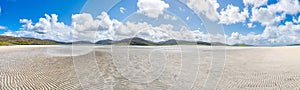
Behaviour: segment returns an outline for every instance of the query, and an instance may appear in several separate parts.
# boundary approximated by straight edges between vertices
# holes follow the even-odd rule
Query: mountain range
[[[209,45],[220,46],[230,46],[230,45],[218,42],[210,42],[196,41],[192,41],[178,40],[172,39],[164,41],[159,42],[155,42],[148,40],[143,39],[138,37],[128,38],[120,40],[116,40],[116,41],[108,39],[104,40],[100,40],[94,43],[87,41],[66,42],[62,42],[53,40],[45,39],[39,39],[35,38],[21,37],[3,36],[0,35],[0,46],[7,45],[50,45],[69,44],[88,44],[107,45],[134,45],[145,46],[149,46],[168,45],[179,45],[177,44],[184,45],[206,45],[211,46]],[[242,44],[236,44],[234,45],[231,46],[250,46],[252,45]]]

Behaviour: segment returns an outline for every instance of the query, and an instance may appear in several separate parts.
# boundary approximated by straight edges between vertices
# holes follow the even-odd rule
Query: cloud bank
[[[26,19],[20,19],[20,23],[23,23],[21,30],[17,31],[9,31],[4,33],[4,35],[22,37],[31,37],[45,39],[50,39],[58,41],[66,41],[64,42],[73,41],[88,41],[95,42],[99,40],[111,39],[114,40],[119,40],[127,38],[138,37],[153,41],[155,42],[164,41],[171,39],[183,40],[196,41],[210,41],[210,35],[199,31],[201,30],[189,30],[187,27],[183,26],[178,30],[173,28],[173,25],[169,24],[162,24],[158,26],[154,26],[146,22],[125,22],[123,23],[119,21],[114,19],[110,19],[110,16],[106,12],[102,12],[97,18],[93,18],[91,14],[85,13],[72,15],[72,25],[66,25],[62,22],[58,22],[58,16],[55,14],[50,14],[52,15],[45,14],[46,17],[40,18],[38,22],[32,22],[32,20]],[[170,16],[166,16],[166,19],[174,19],[175,17]],[[221,36],[223,35],[218,35]]]

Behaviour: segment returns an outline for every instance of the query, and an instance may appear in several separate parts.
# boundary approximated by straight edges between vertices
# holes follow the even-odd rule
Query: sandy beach
[[[62,48],[59,46],[0,46],[0,90],[31,90],[35,89],[52,90],[77,90],[88,89],[93,90],[97,89],[114,90],[145,90],[190,89],[197,90],[206,89],[229,90],[295,90],[300,89],[300,59],[299,55],[300,47],[296,46],[287,47],[216,47],[214,48],[206,46],[186,46],[180,47],[174,46],[170,46],[154,47],[156,46],[142,47],[135,46],[133,47],[122,47],[100,46],[90,49],[82,49],[87,51],[77,50],[77,46],[72,52],[71,48]]]

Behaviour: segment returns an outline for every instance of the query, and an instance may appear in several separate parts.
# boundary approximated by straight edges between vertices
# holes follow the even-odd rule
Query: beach
[[[93,46],[83,47],[55,46],[44,46],[40,45],[34,46],[0,46],[0,89],[3,90],[43,89],[50,90],[54,89],[59,90],[75,90],[88,89],[93,90],[97,89],[114,90],[145,90],[190,89],[197,90],[206,89],[229,90],[251,90],[255,89],[264,90],[291,90],[300,89],[300,74],[299,67],[300,59],[299,55],[300,47],[296,46],[266,47],[238,47],[228,46],[224,47],[220,46],[215,47],[205,46],[142,46]]]

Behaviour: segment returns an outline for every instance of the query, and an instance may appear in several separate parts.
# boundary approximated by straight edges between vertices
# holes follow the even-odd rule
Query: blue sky
[[[45,1],[37,0],[0,0],[0,4],[2,11],[0,15],[0,25],[7,27],[10,30],[17,30],[19,29],[21,25],[18,20],[25,18],[30,19],[34,22],[37,22],[39,18],[44,16],[44,14],[50,14],[54,13],[58,15],[59,16],[59,20],[67,24],[71,24],[71,19],[70,17],[72,14],[79,13],[86,0],[43,0]],[[3,30],[2,33],[4,32]]]
[[[44,14],[48,14],[52,18],[54,17],[50,14],[54,14],[58,16],[58,23],[63,23],[65,29],[70,29],[75,30],[73,25],[74,21],[72,20],[74,15],[78,14],[87,13],[92,15],[93,19],[97,20],[97,16],[104,15],[102,12],[107,13],[111,22],[120,22],[124,24],[127,22],[137,23],[146,22],[154,28],[166,24],[170,24],[175,31],[180,30],[183,26],[188,28],[190,31],[197,30],[206,33],[208,28],[205,25],[203,20],[208,19],[215,23],[221,24],[223,26],[225,35],[228,43],[245,43],[257,45],[282,45],[287,44],[300,43],[298,35],[299,16],[300,15],[299,10],[300,9],[299,0],[223,0],[213,0],[209,1],[195,0],[155,0],[152,2],[148,2],[144,0],[120,0],[120,2],[117,0],[60,0],[48,0],[44,1],[38,0],[0,0],[0,30],[0,34],[22,36],[16,34],[23,32],[27,32],[35,35],[25,35],[32,37],[41,38],[41,35],[37,35],[33,32],[28,32],[30,28],[26,28],[24,28],[24,23],[20,23],[20,19],[32,20],[32,26],[36,26],[36,24],[40,22],[39,18],[46,18]],[[151,3],[157,3],[158,7],[151,7]],[[150,13],[144,10],[150,9],[148,8],[155,10]],[[209,4],[209,7],[201,7],[203,4]],[[139,1],[144,6],[138,6]],[[212,15],[207,15],[207,12],[212,12]],[[287,5],[293,7],[293,8],[286,7]],[[113,1],[119,2],[114,4]],[[273,9],[278,6],[277,10]],[[165,18],[172,18],[175,20],[169,19]],[[272,34],[276,34],[275,38]],[[285,35],[285,37],[281,37],[281,35]],[[285,6],[284,3],[288,3]],[[291,41],[288,39],[294,39]]]

